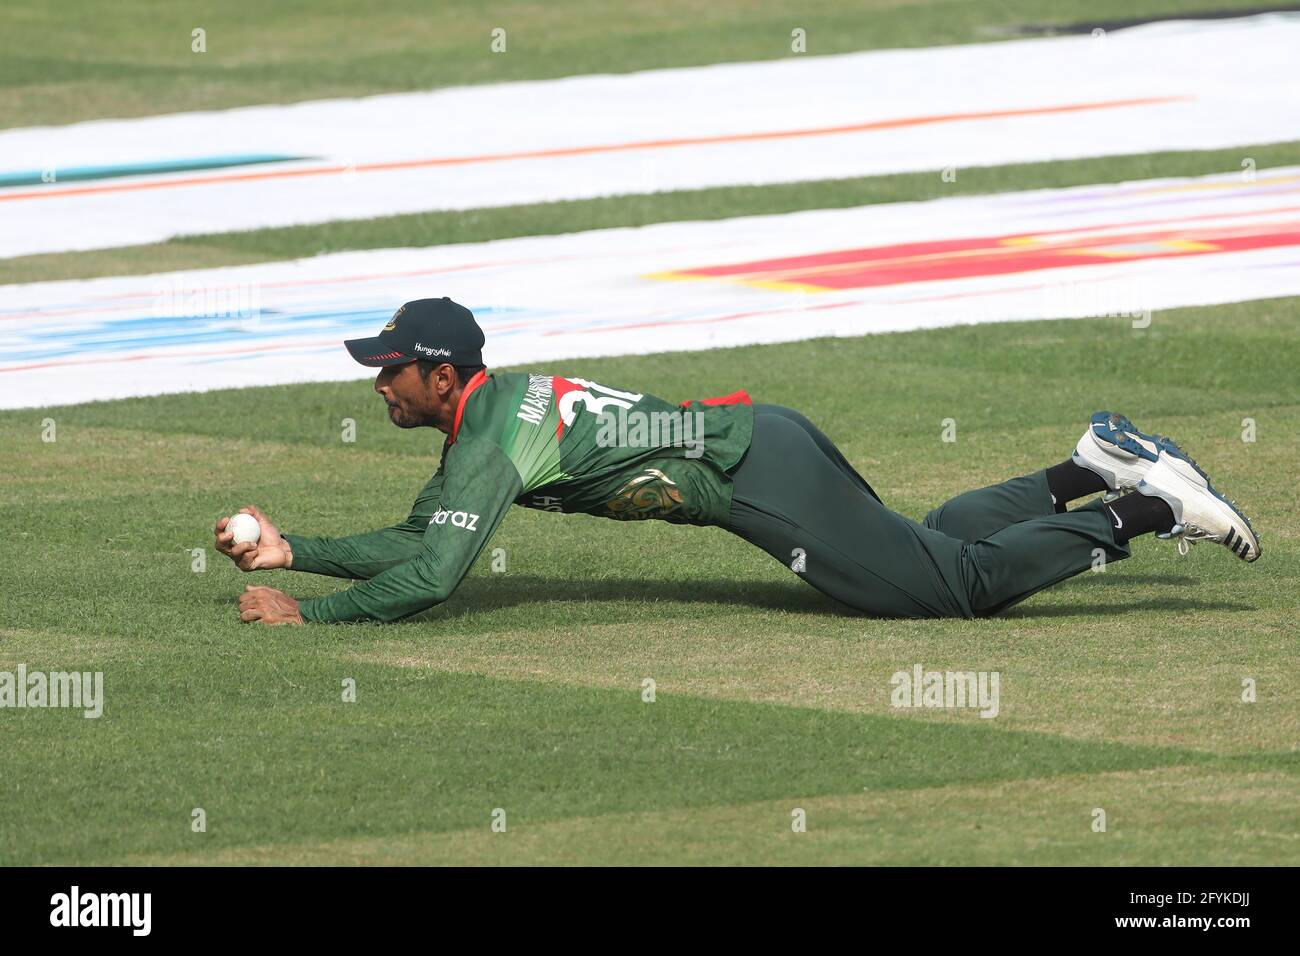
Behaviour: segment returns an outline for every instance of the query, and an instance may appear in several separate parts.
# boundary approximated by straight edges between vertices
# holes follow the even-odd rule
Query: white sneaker
[[[1106,500],[1135,489],[1159,458],[1162,452],[1189,463],[1200,478],[1205,479],[1204,472],[1169,438],[1140,432],[1126,416],[1102,410],[1092,416],[1089,428],[1080,439],[1072,456],[1075,463],[1096,473],[1105,481],[1109,490]]]
[[[1223,544],[1243,561],[1253,562],[1261,556],[1260,543],[1248,519],[1235,505],[1216,491],[1201,471],[1186,459],[1162,452],[1136,487],[1138,493],[1163,499],[1172,511],[1176,522],[1171,531],[1159,537],[1178,539],[1179,552],[1186,555],[1190,544],[1200,540],[1208,540]]]

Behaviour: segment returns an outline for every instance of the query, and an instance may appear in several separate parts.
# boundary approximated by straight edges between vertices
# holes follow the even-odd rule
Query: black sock
[[[1108,487],[1103,479],[1097,474],[1089,469],[1079,466],[1070,459],[1046,469],[1046,478],[1057,514],[1065,512],[1070,501],[1097,492],[1106,491]]]
[[[1121,544],[1140,535],[1156,532],[1168,532],[1174,525],[1174,515],[1168,504],[1163,499],[1135,492],[1111,501],[1104,506],[1112,525],[1116,542]]]

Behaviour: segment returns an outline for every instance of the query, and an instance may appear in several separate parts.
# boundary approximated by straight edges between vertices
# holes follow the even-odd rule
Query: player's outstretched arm
[[[419,494],[407,518],[398,524],[374,531],[342,537],[308,537],[290,534],[283,536],[293,556],[292,570],[358,580],[367,580],[416,556],[423,546],[424,534],[441,503],[444,475],[441,466]]]
[[[448,470],[441,506],[427,524],[416,556],[350,588],[299,603],[298,610],[305,622],[391,621],[417,614],[446,600],[457,587],[523,488],[523,483],[512,461],[495,444],[483,439],[462,439],[448,453]]]

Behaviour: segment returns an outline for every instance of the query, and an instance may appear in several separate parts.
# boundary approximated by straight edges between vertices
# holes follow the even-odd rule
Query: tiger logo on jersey
[[[663,472],[655,468],[647,468],[645,472],[626,482],[605,506],[605,516],[618,519],[633,520],[651,518],[662,518],[681,510],[684,500],[678,485]]]

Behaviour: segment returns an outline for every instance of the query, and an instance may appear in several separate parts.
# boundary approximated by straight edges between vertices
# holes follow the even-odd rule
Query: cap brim
[[[405,364],[416,361],[416,358],[396,351],[380,337],[344,340],[345,346],[356,362],[369,367],[381,367]]]

